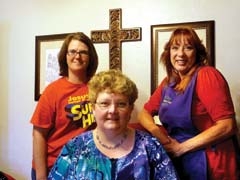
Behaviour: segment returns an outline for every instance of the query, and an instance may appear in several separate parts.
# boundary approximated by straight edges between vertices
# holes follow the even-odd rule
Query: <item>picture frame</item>
[[[64,33],[62,34],[42,35],[35,36],[35,86],[34,101],[38,101],[43,91],[47,85],[58,78],[59,78],[59,68],[57,55],[58,55],[60,49],[65,37],[70,33]]]
[[[215,34],[214,35],[215,27],[215,23],[212,19],[208,21],[186,22],[182,23],[166,24],[151,25],[151,95],[166,75],[165,69],[164,69],[162,64],[160,62],[160,56],[163,50],[164,46],[170,37],[172,31],[178,27],[192,27],[196,32],[202,41],[206,48],[209,54],[208,64],[212,66],[215,66]]]

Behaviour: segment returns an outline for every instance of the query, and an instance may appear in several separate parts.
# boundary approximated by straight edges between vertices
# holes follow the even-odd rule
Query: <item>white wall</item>
[[[100,1],[90,0],[2,0],[0,2],[0,82],[1,86],[0,95],[0,170],[10,173],[19,180],[30,179],[32,147],[31,127],[29,120],[32,114],[36,104],[34,98],[35,36],[39,35],[63,33],[78,31],[82,31],[89,35],[91,30],[97,30],[108,29],[109,25],[109,9],[122,8],[122,28],[142,27],[142,40],[134,42],[124,42],[122,45],[122,66],[123,72],[127,74],[137,83],[140,93],[133,118],[134,120],[136,114],[150,95],[150,59],[151,61],[150,25],[196,21],[215,20],[216,50],[216,66],[224,75],[229,83],[236,110],[238,123],[240,120],[240,62],[239,44],[240,38],[239,31],[240,25],[239,16],[240,2],[237,0],[194,0],[130,0],[102,0]],[[96,46],[100,59],[99,71],[108,67],[108,44],[97,44]]]

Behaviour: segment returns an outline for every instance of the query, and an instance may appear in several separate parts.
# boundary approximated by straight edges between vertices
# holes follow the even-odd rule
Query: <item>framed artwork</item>
[[[42,92],[47,85],[58,78],[59,76],[58,54],[65,37],[69,34],[67,33],[63,34],[45,35],[36,36],[35,39],[35,92],[34,97],[35,101],[38,101]]]
[[[188,26],[192,27],[196,32],[202,41],[206,48],[209,54],[208,64],[212,66],[215,66],[215,42],[214,29],[215,31],[214,25],[215,27],[214,21],[209,21],[188,22],[184,23],[166,24],[152,25],[151,28],[151,95],[166,75],[165,68],[164,70],[163,66],[160,62],[160,57],[166,43],[168,41],[173,30],[180,26]]]

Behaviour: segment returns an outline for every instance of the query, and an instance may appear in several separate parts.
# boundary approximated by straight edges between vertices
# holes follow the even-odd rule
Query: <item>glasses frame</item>
[[[101,110],[109,110],[113,104],[115,106],[117,110],[122,111],[126,111],[130,106],[129,102],[120,102],[112,103],[111,101],[111,103],[105,101],[101,102],[95,102],[96,106],[97,104],[98,106]],[[123,105],[122,107],[123,103],[125,103],[124,106]]]
[[[76,51],[75,49],[69,49],[67,52],[67,54],[71,57],[76,57],[78,55],[82,57],[83,56],[88,57],[89,55],[89,51],[85,50]]]

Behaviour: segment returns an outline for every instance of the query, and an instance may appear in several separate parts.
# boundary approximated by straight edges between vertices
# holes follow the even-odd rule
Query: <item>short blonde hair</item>
[[[121,94],[127,97],[130,105],[133,105],[135,101],[138,97],[138,91],[135,83],[125,75],[119,70],[115,70],[113,69],[111,70],[103,71],[96,74],[92,77],[88,83],[89,93],[89,99],[91,103],[95,103],[99,93],[105,90],[109,91],[110,93],[114,93]]]

